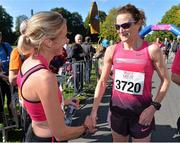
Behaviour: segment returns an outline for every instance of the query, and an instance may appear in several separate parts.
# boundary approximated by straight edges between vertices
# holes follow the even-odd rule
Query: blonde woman
[[[32,119],[32,123],[29,128],[27,134],[25,142],[44,142],[59,141],[63,141],[79,137],[81,135],[86,132],[91,121],[87,116],[84,123],[82,126],[74,127],[69,127],[65,125],[64,120],[64,113],[61,107],[63,106],[63,100],[61,91],[58,88],[56,77],[49,69],[49,64],[52,58],[57,55],[61,54],[64,45],[68,40],[66,36],[67,32],[67,28],[65,19],[59,14],[55,12],[40,12],[31,17],[28,21],[25,35],[21,35],[18,42],[18,48],[22,50],[24,54],[25,53],[32,53],[30,57],[24,62],[18,75],[17,80],[18,85],[21,90],[21,95],[24,101],[23,102],[24,106]]]

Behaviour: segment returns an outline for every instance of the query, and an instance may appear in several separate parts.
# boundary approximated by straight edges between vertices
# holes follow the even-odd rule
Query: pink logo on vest
[[[123,78],[131,80],[129,79],[133,79],[133,72],[124,71]]]

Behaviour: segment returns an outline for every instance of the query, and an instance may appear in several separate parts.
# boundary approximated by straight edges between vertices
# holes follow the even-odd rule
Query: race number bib
[[[144,73],[138,72],[127,71],[121,70],[115,70],[115,81],[114,79],[115,90],[117,90],[124,93],[139,95],[142,95],[144,87],[144,75],[145,77]]]

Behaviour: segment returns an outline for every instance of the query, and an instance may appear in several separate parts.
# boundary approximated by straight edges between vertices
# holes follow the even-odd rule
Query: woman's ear
[[[45,46],[49,48],[53,47],[52,46],[52,42],[53,44],[52,40],[51,40],[47,38],[44,40],[44,42]]]
[[[136,24],[138,27],[138,29],[141,29],[142,25],[142,20],[139,20]]]

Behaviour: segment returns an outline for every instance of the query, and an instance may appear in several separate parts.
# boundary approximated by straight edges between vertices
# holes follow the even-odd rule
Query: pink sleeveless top
[[[123,43],[119,43],[115,48],[114,54],[113,57],[113,85],[111,101],[111,107],[117,107],[121,109],[128,109],[138,114],[144,110],[147,106],[149,106],[152,100],[151,91],[151,87],[152,77],[154,69],[148,50],[148,42],[144,41],[141,47],[137,50],[125,50],[123,47]]]
[[[26,108],[27,111],[33,121],[47,121],[46,116],[44,112],[43,106],[41,102],[42,101],[31,101],[25,98],[22,93],[22,89],[25,82],[31,74],[32,74],[37,71],[42,69],[46,69],[49,70],[48,63],[45,58],[41,55],[40,55],[36,57],[38,58],[36,59],[38,59],[43,63],[38,65],[37,65],[33,67],[23,74],[22,75],[21,69],[19,72],[17,78],[17,83],[18,87],[20,90],[21,95],[23,99],[23,103],[25,108]],[[58,90],[58,95],[60,103],[62,103],[62,95],[60,90]],[[38,82],[38,79],[37,80]]]

